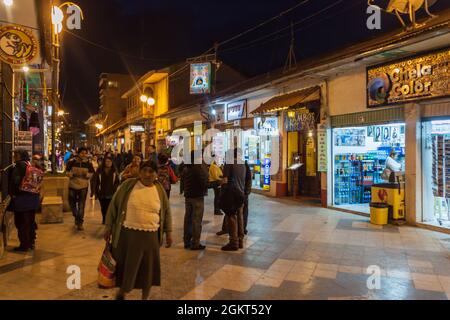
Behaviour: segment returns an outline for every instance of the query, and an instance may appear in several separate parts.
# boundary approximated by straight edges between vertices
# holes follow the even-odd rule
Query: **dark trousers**
[[[185,198],[185,206],[184,229],[184,244],[187,246],[196,247],[200,244],[200,240],[202,228],[202,222],[204,211],[204,197],[200,197],[198,198]]]
[[[219,203],[220,199],[220,190],[221,192],[220,186],[218,186],[213,188],[214,192],[214,214],[219,215],[217,214],[221,214],[221,212]]]
[[[249,195],[245,195],[243,209],[243,221],[244,231],[247,231],[248,218],[249,208],[248,203],[249,199]]]
[[[169,190],[165,190],[166,192],[167,198],[170,199],[170,195],[171,191],[169,188]]]
[[[85,205],[88,191],[87,187],[86,189],[77,190],[73,189],[69,189],[69,200],[72,212],[75,219],[75,223],[78,225],[82,225],[84,221],[84,217]]]
[[[18,231],[18,236],[20,243],[20,247],[29,249],[34,245],[36,237],[35,209],[30,211],[20,212],[14,212],[14,219],[15,225]]]
[[[240,241],[243,241],[245,235],[244,232],[243,208],[244,207],[240,207],[235,215],[226,215],[225,218],[226,222],[224,221],[228,230],[229,234],[229,243],[233,246],[237,247],[238,246]]]
[[[105,224],[105,221],[108,208],[112,199],[99,199],[101,209],[102,217],[102,223]]]

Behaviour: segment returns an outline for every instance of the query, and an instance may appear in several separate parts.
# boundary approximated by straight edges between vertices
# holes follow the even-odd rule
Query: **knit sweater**
[[[138,181],[138,179],[131,178],[124,182],[122,184],[114,195],[107,212],[105,230],[112,233],[112,244],[115,249],[118,244],[122,227],[126,217],[128,202],[131,193]],[[160,210],[160,227],[158,231],[159,240],[161,246],[163,243],[163,237],[164,233],[172,232],[172,219],[170,205],[165,191],[161,184],[155,181],[155,186],[157,187],[160,200],[161,209]]]

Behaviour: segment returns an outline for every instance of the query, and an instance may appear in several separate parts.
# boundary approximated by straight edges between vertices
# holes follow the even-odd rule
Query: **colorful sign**
[[[31,63],[38,53],[38,42],[32,32],[25,28],[14,25],[6,25],[1,27],[0,28],[0,60],[12,65],[25,65]]]
[[[191,64],[190,75],[190,94],[207,94],[211,93],[211,78],[212,66],[210,62],[206,63]]]
[[[263,190],[270,190],[270,167],[271,165],[270,158],[265,158],[263,164],[263,175],[264,173],[263,182]]]
[[[327,133],[326,129],[318,129],[317,133],[318,137],[318,171],[321,172],[327,172],[328,167],[327,160]]]
[[[285,112],[285,129],[289,132],[293,132],[305,130],[314,130],[316,123],[316,117],[314,113],[310,112],[306,109],[301,109],[293,111]]]
[[[367,102],[369,108],[383,106],[393,104],[449,96],[450,94],[450,74],[448,71],[448,66],[450,62],[450,49],[391,64],[381,66],[373,67],[367,69]]]
[[[19,150],[25,150],[29,153],[30,157],[32,155],[33,137],[32,132],[28,131],[17,131],[15,135],[15,148]]]
[[[226,112],[227,116],[227,120],[228,122],[238,120],[245,118],[246,114],[246,100],[242,100],[237,102],[231,103],[227,105],[227,110]]]

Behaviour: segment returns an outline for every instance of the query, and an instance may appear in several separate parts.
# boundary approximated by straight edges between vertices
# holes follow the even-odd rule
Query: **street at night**
[[[0,14],[0,300],[115,300],[172,300],[174,305],[151,304],[157,309],[177,318],[251,315],[277,319],[287,300],[450,300],[450,0],[314,0],[246,1],[78,0],[71,2],[48,0],[0,0]]]

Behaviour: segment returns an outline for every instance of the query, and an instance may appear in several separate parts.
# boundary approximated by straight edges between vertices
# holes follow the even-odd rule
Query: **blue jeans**
[[[202,228],[202,222],[204,211],[204,197],[200,197],[198,198],[185,198],[185,206],[184,229],[184,243],[186,246],[197,247],[200,245],[200,240]]]
[[[88,188],[84,189],[77,190],[73,189],[69,189],[69,200],[72,212],[73,215],[75,219],[75,223],[78,225],[82,225],[84,221],[84,216],[85,206],[88,190]]]

